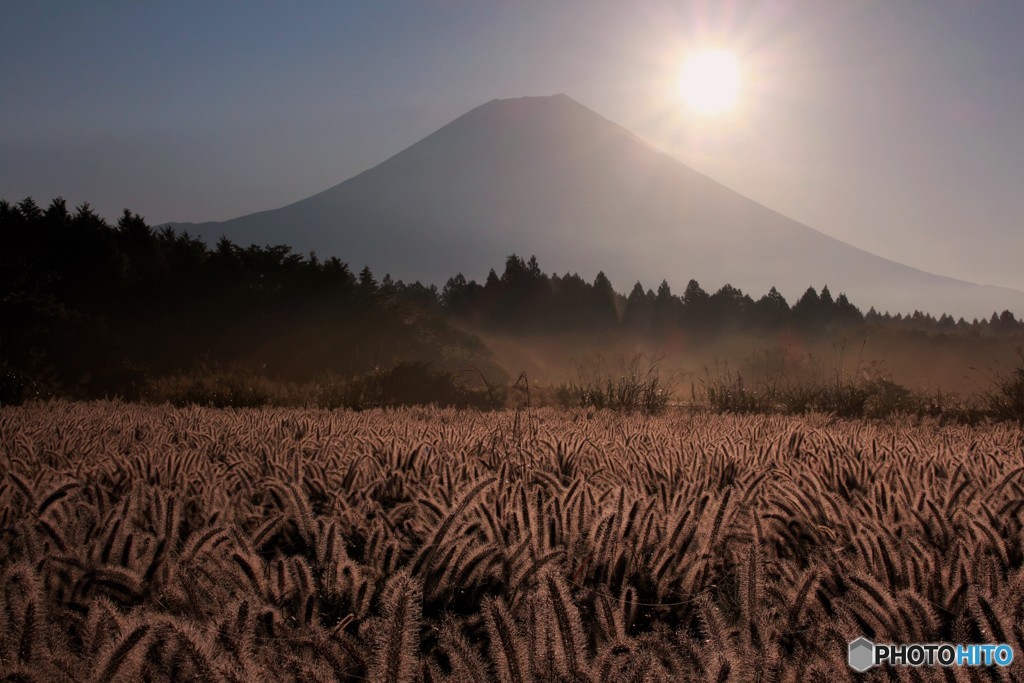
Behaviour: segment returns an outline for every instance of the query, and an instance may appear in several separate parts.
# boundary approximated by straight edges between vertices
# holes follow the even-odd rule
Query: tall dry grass
[[[519,410],[487,413],[421,408],[351,412],[298,409],[220,409],[53,403],[0,409],[0,675],[16,680],[603,680],[855,680],[845,663],[846,641],[860,635],[891,641],[1009,642],[1020,652],[1024,619],[1024,435],[1018,427],[848,422],[822,416],[627,415],[611,411],[530,409],[528,429]],[[919,669],[920,680],[947,680],[944,671]],[[1017,668],[983,675],[1021,677]]]

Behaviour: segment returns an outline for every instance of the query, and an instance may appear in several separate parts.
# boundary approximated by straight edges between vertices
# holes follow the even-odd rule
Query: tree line
[[[85,204],[72,212],[60,198],[44,209],[28,198],[15,205],[0,201],[0,383],[0,394],[61,395],[79,398],[117,394],[133,398],[154,377],[195,372],[242,368],[270,378],[301,381],[327,374],[349,378],[414,359],[443,366],[459,358],[495,373],[493,360],[479,339],[446,322],[439,309],[436,288],[376,280],[368,268],[354,274],[341,260],[297,255],[288,246],[240,247],[224,239],[212,246],[169,229],[154,230],[140,216],[127,210],[112,226]]]
[[[589,283],[577,274],[544,274],[534,256],[525,261],[515,254],[506,259],[504,272],[499,276],[492,268],[482,285],[459,274],[447,280],[438,302],[444,312],[487,328],[509,331],[618,331],[657,336],[681,331],[694,336],[707,337],[736,332],[765,332],[790,327],[806,334],[869,324],[907,330],[972,334],[1011,334],[1024,331],[1024,324],[1009,311],[971,322],[944,314],[938,318],[916,310],[911,315],[878,313],[873,307],[865,314],[842,293],[834,297],[826,284],[819,292],[811,285],[792,306],[774,286],[757,300],[728,283],[712,293],[704,290],[696,280],[690,279],[682,295],[674,294],[666,279],[654,291],[637,282],[627,296],[616,292],[602,271]]]
[[[984,335],[1018,333],[1024,326],[1009,311],[972,323],[917,313],[907,316],[862,312],[842,294],[834,298],[827,287],[809,289],[791,306],[775,288],[756,300],[729,284],[710,294],[692,279],[680,296],[663,280],[656,292],[637,283],[627,296],[617,292],[603,272],[589,282],[576,274],[545,274],[534,257],[508,256],[501,276],[492,269],[482,284],[458,274],[448,280],[439,292],[437,286],[376,277],[368,267],[356,272],[338,258],[296,254],[287,245],[241,247],[223,238],[211,247],[186,233],[150,227],[140,215],[127,210],[111,225],[85,203],[72,211],[60,197],[44,209],[29,197],[15,204],[0,202],[0,383],[43,387],[42,393],[79,397],[136,394],[151,377],[214,368],[242,366],[268,377],[300,381],[326,373],[351,378],[412,360],[450,367],[470,365],[491,379],[503,375],[488,350],[471,330],[504,332],[609,332],[653,337],[680,332],[706,339],[735,331],[763,331],[791,327],[806,335],[840,326],[880,325],[938,333]]]

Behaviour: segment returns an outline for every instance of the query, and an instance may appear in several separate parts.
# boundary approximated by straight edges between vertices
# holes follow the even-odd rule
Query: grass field
[[[850,422],[822,416],[728,416],[675,412],[649,418],[586,409],[485,412],[417,408],[355,412],[291,409],[205,409],[102,403],[38,403],[0,410],[0,669],[3,680],[646,681],[1020,680],[1021,664],[1005,669],[876,669],[858,676],[846,664],[847,642],[863,634],[879,642],[1009,642],[1024,657],[1024,433],[1017,425],[940,426],[936,423]]]

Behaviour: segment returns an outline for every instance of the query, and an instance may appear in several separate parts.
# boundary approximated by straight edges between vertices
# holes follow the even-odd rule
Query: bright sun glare
[[[683,65],[679,82],[680,94],[689,107],[701,114],[718,114],[732,109],[735,104],[740,84],[739,64],[733,54],[723,49],[696,53],[688,58]]]

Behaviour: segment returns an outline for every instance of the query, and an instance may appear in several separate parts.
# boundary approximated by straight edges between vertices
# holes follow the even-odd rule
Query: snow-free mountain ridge
[[[382,163],[327,190],[290,205],[221,222],[171,225],[212,243],[224,235],[237,244],[288,244],[297,252],[315,251],[320,257],[337,256],[357,270],[368,264],[376,275],[440,284],[458,272],[481,280],[490,266],[500,271],[508,254],[535,255],[546,272],[577,272],[589,279],[602,269],[620,291],[628,291],[637,280],[653,288],[665,277],[678,294],[692,277],[710,292],[728,282],[757,298],[774,285],[792,302],[808,287],[828,284],[834,295],[844,291],[856,305],[895,312],[923,311],[978,318],[1006,308],[1024,314],[1024,293],[1011,289],[973,284],[911,268],[848,245],[758,204],[660,151],[565,95],[492,100],[474,109]]]

